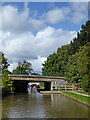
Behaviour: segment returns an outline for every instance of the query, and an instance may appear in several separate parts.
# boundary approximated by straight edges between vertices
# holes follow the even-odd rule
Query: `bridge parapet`
[[[10,74],[7,76],[14,77],[25,77],[26,79],[26,77],[39,78],[43,78],[56,79],[65,79],[65,77],[61,77],[49,76],[42,76],[30,75],[20,75]]]
[[[9,74],[9,77],[11,77],[13,81],[14,80],[23,80],[32,81],[45,82],[51,82],[57,80],[64,81],[65,77],[61,77],[47,76],[40,76],[26,75],[17,75]]]

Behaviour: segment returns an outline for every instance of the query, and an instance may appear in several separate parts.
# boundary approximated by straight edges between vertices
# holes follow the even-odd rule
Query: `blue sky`
[[[47,2],[28,2],[30,3],[24,2],[15,2],[9,3],[11,2],[5,2],[7,3],[3,3],[2,11],[0,11],[0,14],[2,14],[2,31],[3,37],[2,41],[0,41],[1,44],[2,42],[2,50],[7,58],[11,65],[9,69],[12,71],[16,67],[18,62],[21,61],[21,62],[26,59],[32,63],[32,68],[36,71],[41,71],[42,67],[42,63],[46,60],[49,55],[57,51],[57,48],[63,46],[61,45],[66,45],[70,43],[71,39],[72,41],[75,36],[76,38],[77,32],[81,29],[81,25],[85,23],[88,19],[88,3],[84,2],[85,3],[79,2],[54,2],[51,3]]]

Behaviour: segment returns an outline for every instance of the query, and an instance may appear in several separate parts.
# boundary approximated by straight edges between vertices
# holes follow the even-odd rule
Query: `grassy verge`
[[[90,104],[90,97],[88,97],[80,95],[74,93],[68,92],[61,92],[69,96],[79,100],[84,101],[89,104]]]
[[[77,91],[75,92],[83,94],[88,95],[89,93],[84,92],[86,91]]]
[[[58,91],[58,89],[54,89],[51,91]]]

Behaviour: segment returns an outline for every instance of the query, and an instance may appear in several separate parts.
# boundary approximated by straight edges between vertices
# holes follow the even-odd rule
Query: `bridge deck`
[[[37,78],[43,78],[56,79],[65,79],[65,77],[61,77],[49,76],[42,76],[30,75],[19,75],[9,74],[9,76],[14,77],[23,77],[27,78],[25,77],[30,78],[28,77]]]
[[[9,75],[12,79],[13,80],[23,80],[32,81],[45,82],[51,82],[57,80],[61,80],[59,81],[63,80],[62,81],[66,78],[63,77],[59,77],[49,76],[40,76],[26,75]]]
[[[16,81],[17,80],[21,80],[19,81],[23,80],[28,81],[32,81],[45,82],[51,82],[57,80],[63,81],[65,78],[66,77],[62,77],[48,76],[41,76],[27,75],[19,75],[9,74],[8,76],[12,78],[12,80]],[[1,76],[1,75],[0,74],[0,76]]]

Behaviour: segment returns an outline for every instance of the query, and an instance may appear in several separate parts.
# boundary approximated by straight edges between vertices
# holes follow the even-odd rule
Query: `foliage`
[[[89,69],[90,57],[88,55],[88,50],[89,46],[88,46],[84,45],[86,46],[80,47],[78,54],[77,62],[79,74],[82,76],[82,85],[83,89],[87,92],[90,92],[90,87],[89,74]]]
[[[0,73],[2,73],[2,53],[0,51]]]
[[[84,90],[88,92],[89,90],[89,67],[88,69],[90,58],[89,60],[88,51],[88,46],[84,45],[85,46],[80,47],[79,52],[77,52],[71,56],[69,56],[68,62],[66,66],[66,70],[65,75],[68,79],[70,82],[82,82],[82,86]]]
[[[0,73],[8,72],[9,74],[8,68],[9,64],[8,64],[7,60],[2,52],[0,52]]]
[[[88,69],[90,58],[89,60],[88,52],[88,48],[90,33],[90,20],[88,20],[85,25],[82,25],[82,29],[77,33],[77,37],[75,37],[71,43],[67,45],[63,46],[62,47],[57,49],[57,52],[50,55],[47,59],[44,64],[41,65],[43,65],[42,72],[43,70],[42,74],[44,75],[51,76],[66,76],[67,80],[72,83],[72,82],[75,83],[82,82],[82,86],[85,91],[89,91],[89,79],[88,77],[89,73],[89,69]]]
[[[90,20],[88,20],[85,25],[82,25],[82,30],[81,28],[80,32],[77,33],[77,39],[76,37],[72,40],[74,41],[71,41],[70,45],[69,48],[70,46],[69,50],[69,54],[71,54],[71,55],[76,53],[77,52],[78,52],[80,47],[86,45],[88,43],[90,35]]]
[[[12,79],[8,77],[8,73],[6,72],[4,73],[2,73],[2,78],[3,76],[2,81],[2,90],[5,92],[12,92],[13,88],[13,83]]]
[[[68,62],[66,66],[65,76],[67,77],[69,82],[73,83],[77,83],[80,82],[80,78],[81,78],[78,71],[77,66],[77,53],[71,56],[71,54],[68,59]]]
[[[6,93],[7,92],[12,92],[12,87],[13,89],[12,85],[13,87],[13,82],[11,78],[8,77],[8,74],[11,72],[8,71],[8,67],[9,65],[7,61],[7,60],[2,52],[0,52],[0,73],[2,73],[2,84],[1,89],[2,87],[2,92]]]
[[[85,74],[82,78],[82,87],[85,91],[90,93],[90,82],[89,75]]]
[[[13,74],[24,74],[29,75],[30,71],[31,73],[32,68],[31,67],[31,63],[26,61],[25,59],[23,62],[24,63],[18,62],[18,66],[14,71],[13,69]]]
[[[78,66],[78,70],[81,75],[88,74],[89,74],[89,67],[90,57],[88,55],[88,50],[89,46],[84,45],[83,47],[80,47],[78,54],[77,62]]]
[[[55,53],[51,55],[48,57],[46,62],[45,63],[44,65],[43,63],[44,68],[42,69],[43,71],[42,75],[43,73],[43,75],[56,76],[64,76],[65,68],[66,63],[67,65],[68,57],[68,51],[67,46],[62,46],[62,48],[58,48],[57,53]]]

